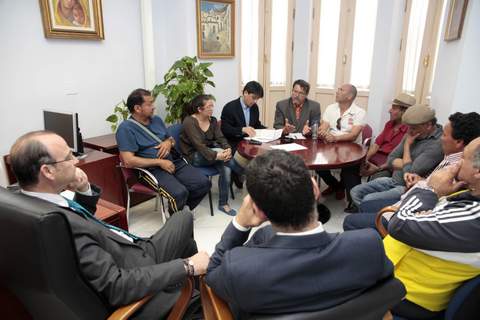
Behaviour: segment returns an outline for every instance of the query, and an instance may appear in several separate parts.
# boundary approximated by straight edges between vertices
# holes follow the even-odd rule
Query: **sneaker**
[[[335,189],[334,188],[329,186],[329,187],[322,192],[321,193],[322,196],[325,196],[333,194],[335,191]]]
[[[236,216],[237,213],[236,210],[230,207],[230,210],[227,211],[224,206],[219,206],[218,209],[219,210],[224,213],[230,216]]]
[[[358,211],[358,209],[356,205],[351,202],[350,202],[346,208],[344,210],[345,213],[357,213]]]

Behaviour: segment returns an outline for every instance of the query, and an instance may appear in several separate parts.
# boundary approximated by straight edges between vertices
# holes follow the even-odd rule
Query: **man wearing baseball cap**
[[[386,122],[383,130],[370,147],[367,154],[365,164],[361,169],[361,176],[370,176],[374,179],[380,177],[391,176],[391,172],[388,168],[387,161],[388,156],[401,141],[408,129],[407,125],[402,123],[402,117],[406,110],[417,102],[415,98],[405,93],[401,93],[393,100],[389,110],[390,120]]]
[[[415,105],[407,109],[402,118],[402,122],[409,126],[407,132],[402,141],[390,154],[387,159],[387,165],[393,172],[392,177],[383,177],[354,187],[351,191],[352,200],[357,207],[364,201],[372,201],[381,200],[382,206],[391,204],[396,202],[405,191],[405,186],[404,175],[407,173],[414,173],[422,177],[426,177],[442,160],[444,156],[440,139],[443,132],[441,126],[437,124],[434,110],[427,106],[421,105]]]

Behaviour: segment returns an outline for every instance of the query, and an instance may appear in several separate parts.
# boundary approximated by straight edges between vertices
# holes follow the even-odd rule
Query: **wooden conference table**
[[[368,150],[355,142],[345,142],[327,143],[322,140],[314,140],[309,138],[302,140],[294,140],[293,142],[306,147],[308,149],[295,151],[290,152],[303,158],[307,167],[312,170],[324,170],[342,168],[352,166],[361,163],[364,159]],[[239,143],[237,150],[241,155],[248,159],[252,159],[257,156],[269,150],[272,150],[271,146],[278,145],[283,143],[281,139],[259,145],[250,144],[245,139]]]

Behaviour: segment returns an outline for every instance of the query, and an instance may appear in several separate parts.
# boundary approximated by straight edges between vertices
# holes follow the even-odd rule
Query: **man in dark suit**
[[[262,129],[267,128],[262,125],[259,119],[259,109],[257,103],[258,100],[262,98],[264,94],[263,87],[257,81],[249,81],[244,87],[240,97],[227,103],[223,108],[221,115],[221,129],[233,151],[235,151],[239,142],[246,136],[252,137],[255,136],[255,129]]]
[[[191,274],[201,274],[205,272],[209,256],[204,252],[197,253],[196,244],[192,237],[193,231],[193,219],[191,213],[186,210],[177,213],[168,220],[163,228],[149,238],[142,238],[98,220],[93,215],[96,209],[96,204],[100,196],[100,189],[89,183],[86,174],[74,164],[78,162],[64,140],[52,132],[38,131],[25,134],[16,141],[10,152],[12,167],[24,195],[37,198],[41,201],[46,201],[61,208],[69,222],[77,251],[81,271],[92,287],[113,307],[129,304],[148,295],[155,295],[137,314],[138,318],[148,319],[164,317],[172,307],[180,294],[180,290],[186,277]],[[59,193],[66,189],[75,191],[74,201],[65,199]]]
[[[320,126],[320,104],[317,102],[307,98],[310,88],[310,84],[304,80],[298,79],[293,84],[292,92],[290,98],[278,102],[276,106],[274,126],[275,129],[283,129],[283,134],[296,133],[301,133],[304,135],[311,135],[311,127],[315,122]]]
[[[346,232],[342,234],[325,232],[322,225],[317,219],[315,204],[320,192],[316,181],[312,178],[302,159],[285,151],[273,150],[256,157],[248,166],[246,172],[246,185],[248,192],[237,215],[225,231],[212,256],[207,272],[206,281],[218,295],[227,301],[236,312],[277,314],[326,309],[342,303],[359,295],[366,289],[374,285],[379,281],[392,275],[393,267],[385,254],[382,241],[377,233],[373,230]],[[258,226],[268,220],[271,224],[258,230],[246,244],[251,228]]]
[[[233,181],[238,188],[243,188],[243,173],[244,169],[249,161],[239,154],[235,152],[238,144],[244,137],[251,137],[255,136],[255,129],[262,129],[267,128],[259,121],[259,109],[256,101],[262,98],[264,94],[263,87],[257,81],[250,81],[243,87],[242,95],[237,99],[230,101],[223,107],[221,115],[221,129],[228,142],[232,149],[234,156],[231,176]]]

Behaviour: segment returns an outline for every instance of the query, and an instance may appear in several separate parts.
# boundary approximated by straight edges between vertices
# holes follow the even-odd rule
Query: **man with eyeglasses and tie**
[[[366,111],[354,103],[357,93],[357,89],[351,84],[344,84],[337,89],[335,97],[336,103],[327,106],[322,118],[322,122],[319,128],[318,135],[328,143],[333,143],[341,141],[348,141],[361,143],[361,134],[365,121]],[[350,191],[354,186],[361,183],[361,178],[359,173],[360,169],[359,165],[343,168],[340,175],[342,177],[340,182],[333,176],[329,170],[321,170],[316,173],[323,179],[328,186],[328,188],[322,192],[322,195],[336,194],[336,199],[340,200],[344,198],[346,189],[348,204],[346,211],[350,209],[351,204]]]
[[[95,218],[96,204],[100,196],[100,189],[89,183],[87,175],[75,165],[78,161],[72,154],[67,144],[60,136],[48,131],[37,131],[28,133],[19,138],[11,148],[11,165],[24,196],[38,198],[38,201],[51,203],[53,210],[62,212],[68,220],[77,252],[80,270],[95,291],[105,299],[112,308],[132,303],[148,295],[153,295],[152,299],[135,315],[148,319],[165,317],[178,299],[183,283],[188,276],[205,273],[209,260],[208,254],[204,252],[197,253],[197,247],[193,237],[193,215],[187,210],[179,211],[167,221],[164,227],[148,238],[143,238],[106,223]],[[75,192],[74,200],[64,198],[60,194],[65,188]],[[192,306],[200,303],[192,301]]]
[[[292,90],[291,97],[287,99],[279,101],[276,106],[274,126],[275,129],[283,129],[283,134],[287,135],[291,133],[301,133],[305,136],[311,135],[311,128],[315,122],[320,126],[320,104],[317,102],[307,98],[310,88],[310,84],[303,80],[299,79],[294,82]]]

